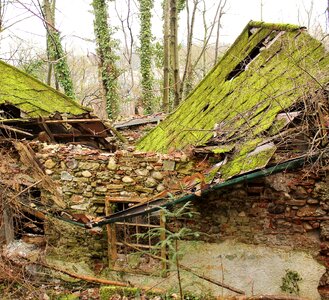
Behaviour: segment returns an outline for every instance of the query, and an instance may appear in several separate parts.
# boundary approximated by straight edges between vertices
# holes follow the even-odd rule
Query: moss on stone
[[[102,286],[100,289],[100,300],[106,300],[111,299],[112,296],[117,295],[129,297],[137,297],[141,295],[141,290],[138,288],[127,287],[127,288],[111,286]]]
[[[56,299],[59,300],[79,300],[79,296],[72,294],[68,294],[70,295],[65,295],[57,297]]]
[[[79,115],[90,111],[89,109],[80,105],[70,98],[50,87],[38,80],[12,66],[0,61],[0,104],[10,104],[19,108],[29,117],[49,116],[57,112],[62,113],[66,113],[70,115]]]

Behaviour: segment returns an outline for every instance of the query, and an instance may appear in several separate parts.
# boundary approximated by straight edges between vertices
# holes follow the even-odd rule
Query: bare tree
[[[125,0],[125,4],[127,8],[127,12],[126,10],[127,15],[123,16],[119,11],[115,1],[115,7],[116,13],[120,23],[121,29],[123,33],[124,37],[124,45],[123,56],[127,64],[126,63],[128,69],[129,67],[130,81],[130,86],[128,92],[129,94],[130,92],[134,86],[135,79],[132,64],[133,51],[134,37],[132,27],[132,11],[131,4],[132,6],[131,0]]]
[[[329,0],[328,0],[327,5],[327,22],[328,24],[327,25],[329,29]]]
[[[192,87],[190,86],[192,85],[191,80],[193,75],[192,74],[193,70],[192,69],[192,49],[193,41],[194,27],[197,9],[200,2],[200,0],[193,0],[193,5],[192,12],[190,15],[190,10],[189,1],[186,1],[187,23],[187,51],[184,70],[181,86],[181,95],[185,94],[185,95],[190,91]]]
[[[6,1],[4,0],[0,0],[0,33],[2,32],[3,28],[4,21],[4,17],[6,9]]]
[[[216,40],[215,47],[215,54],[214,65],[216,65],[218,60],[219,48],[220,33],[221,23],[221,19],[225,13],[224,8],[225,10],[227,0],[222,1],[224,2],[220,5],[220,11],[218,15],[217,24]]]
[[[210,41],[213,36],[213,33],[216,27],[215,57],[213,61],[212,65],[216,63],[218,59],[219,47],[219,42],[221,22],[222,17],[225,13],[225,9],[227,0],[221,0],[216,4],[215,8],[216,8],[214,17],[211,23],[209,25],[209,18],[207,14],[210,9],[213,10],[213,6],[207,8],[207,1],[203,0],[193,0],[194,5],[192,11],[191,20],[188,24],[188,36],[187,51],[185,68],[182,83],[183,87],[182,89],[182,93],[185,97],[190,92],[193,86],[193,77],[202,61],[202,65],[201,69],[202,73],[202,77],[204,77],[209,68],[207,64],[206,54],[208,49],[210,45]],[[203,32],[203,37],[201,49],[196,57],[192,60],[191,53],[193,46],[193,37],[194,19],[197,18],[196,12],[198,11],[201,13],[203,24],[204,31]],[[189,6],[187,3],[186,7],[188,17],[190,14],[189,10]],[[199,10],[199,6],[202,2],[202,8]]]

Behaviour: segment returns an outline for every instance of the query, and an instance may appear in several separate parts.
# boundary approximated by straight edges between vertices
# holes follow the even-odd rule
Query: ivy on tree
[[[118,80],[119,72],[116,65],[118,58],[114,51],[118,46],[118,42],[113,38],[113,33],[108,23],[108,18],[107,5],[105,0],[93,0],[92,5],[94,12],[94,30],[96,38],[97,52],[99,59],[99,65],[104,97],[106,102],[106,108],[109,118],[114,119],[118,116],[119,110],[119,103]]]
[[[47,32],[47,55],[50,62],[54,65],[55,75],[56,80],[63,89],[65,94],[73,99],[75,96],[73,83],[67,61],[66,54],[63,49],[61,42],[60,33],[54,28],[55,22],[55,0],[44,0],[43,11],[44,16],[46,21],[45,24]],[[51,73],[51,67],[48,74],[50,79]],[[50,80],[49,78],[48,83],[50,85]]]
[[[141,72],[142,78],[141,82],[142,86],[142,101],[144,110],[146,114],[152,113],[154,104],[153,85],[154,80],[152,72],[152,59],[153,55],[152,42],[151,21],[152,15],[151,10],[154,4],[153,0],[139,0],[140,6],[140,20],[141,24],[140,31],[140,50]]]

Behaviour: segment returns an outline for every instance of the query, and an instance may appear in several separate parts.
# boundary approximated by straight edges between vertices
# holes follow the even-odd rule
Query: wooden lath
[[[82,115],[71,118],[65,119],[60,115],[58,114],[53,117],[43,117],[26,119],[22,118],[4,119],[0,119],[0,135],[8,138],[23,139],[21,138],[33,139],[37,138],[43,142],[50,142],[54,143],[59,142],[76,142],[84,144],[88,144],[91,142],[96,147],[103,148],[107,150],[114,151],[114,144],[107,138],[112,137],[125,143],[126,139],[107,121],[96,118],[89,114]]]
[[[30,168],[33,175],[37,180],[40,180],[40,184],[44,190],[48,191],[52,195],[52,199],[56,205],[57,205],[61,208],[65,208],[66,205],[61,194],[58,189],[58,187],[55,183],[51,178],[51,177],[46,174],[36,156],[32,148],[27,144],[17,141],[12,142],[19,154],[21,162],[27,167]]]
[[[126,255],[131,252],[135,252],[137,248],[141,252],[149,250],[159,250],[159,256],[162,259],[161,266],[162,271],[166,271],[167,265],[165,261],[167,254],[165,246],[160,247],[156,246],[157,242],[156,243],[152,240],[151,235],[147,236],[148,230],[160,229],[162,228],[159,238],[160,241],[164,241],[166,237],[165,234],[166,223],[160,212],[160,217],[157,218],[157,222],[151,221],[150,215],[143,217],[135,217],[130,220],[125,220],[122,222],[117,222],[107,225],[108,245],[108,254],[109,266],[119,271],[124,271],[124,268],[118,267],[116,266],[116,262],[119,252],[122,252]],[[146,198],[130,197],[116,197],[106,196],[105,201],[105,207],[106,217],[109,217],[115,213],[114,208],[117,205],[127,206],[130,204],[137,206],[150,200]],[[140,238],[140,235],[146,231],[146,238]]]

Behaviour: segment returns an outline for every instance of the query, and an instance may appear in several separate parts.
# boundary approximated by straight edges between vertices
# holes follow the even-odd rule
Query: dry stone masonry
[[[88,211],[103,214],[104,200],[106,196],[134,199],[146,199],[158,194],[173,185],[174,185],[187,174],[188,170],[193,164],[188,160],[186,155],[168,155],[133,151],[123,150],[112,153],[103,152],[99,150],[84,148],[79,145],[73,145],[67,146],[38,144],[37,157],[43,165],[47,174],[51,176],[53,180],[57,182],[60,188],[66,203],[71,209],[76,210]]]

